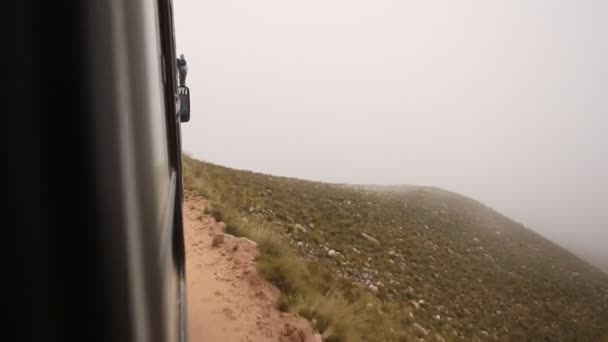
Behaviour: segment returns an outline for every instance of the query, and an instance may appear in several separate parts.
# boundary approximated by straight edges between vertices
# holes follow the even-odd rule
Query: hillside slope
[[[570,253],[515,222],[471,199],[436,188],[408,186],[390,187],[333,185],[234,170],[186,158],[184,183],[187,188],[195,190],[212,201],[218,212],[231,225],[259,223],[275,231],[306,264],[303,277],[323,295],[340,297],[351,303],[363,300],[368,302],[367,308],[357,312],[358,317],[373,323],[350,337],[368,341],[403,340],[416,336],[432,340],[603,341],[608,335],[608,276]],[[286,306],[305,315],[306,296],[295,293],[285,298]],[[340,325],[338,316],[333,324],[334,333]],[[334,334],[334,340],[341,340],[340,334]],[[369,296],[376,300],[370,304]]]

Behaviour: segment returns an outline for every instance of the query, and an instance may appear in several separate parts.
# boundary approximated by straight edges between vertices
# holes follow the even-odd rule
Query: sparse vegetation
[[[256,261],[258,271],[282,291],[277,307],[283,311],[290,311],[295,312],[311,320],[317,330],[324,332],[325,341],[364,341],[363,337],[376,327],[382,317],[375,315],[377,321],[369,320],[369,315],[358,317],[357,315],[368,308],[368,304],[376,301],[362,290],[360,296],[349,301],[345,299],[329,273],[301,257],[287,244],[285,238],[269,225],[266,221],[254,218],[245,220],[243,215],[224,206],[219,203],[214,203],[208,211],[216,220],[221,219],[227,226],[226,232],[234,235],[247,237],[257,242],[259,255]],[[395,339],[387,337],[386,342]],[[368,321],[361,320],[368,316]]]
[[[230,233],[249,237],[258,242],[260,253],[257,262],[260,272],[283,291],[278,308],[296,312],[310,319],[329,341],[388,341],[411,340],[415,335],[427,340],[574,341],[601,341],[608,336],[608,276],[537,234],[473,200],[440,189],[424,187],[389,187],[332,185],[234,170],[185,157],[185,187],[213,201],[209,213],[226,224]]]

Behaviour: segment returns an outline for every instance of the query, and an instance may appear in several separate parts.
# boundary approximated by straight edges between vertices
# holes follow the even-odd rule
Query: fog
[[[197,158],[232,167],[274,174],[331,182],[433,185],[473,197],[608,270],[608,137],[608,2],[559,0],[460,1],[352,0],[224,0],[220,1],[174,0],[177,49],[188,58],[192,121],[183,125],[183,150]]]

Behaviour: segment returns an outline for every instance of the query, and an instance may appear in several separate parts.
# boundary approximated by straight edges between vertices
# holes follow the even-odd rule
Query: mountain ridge
[[[353,301],[371,294],[377,301],[384,320],[391,322],[387,340],[399,340],[399,336],[419,336],[421,327],[450,340],[565,340],[600,340],[608,336],[608,276],[574,254],[474,199],[434,187],[329,184],[231,169],[185,158],[185,185],[198,190],[215,203],[219,209],[234,217],[232,224],[257,221],[270,227],[304,260],[315,265],[317,273],[335,287],[331,290]],[[301,306],[294,298],[286,306],[294,308]]]

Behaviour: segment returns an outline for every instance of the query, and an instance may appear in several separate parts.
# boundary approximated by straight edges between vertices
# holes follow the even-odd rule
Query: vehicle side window
[[[162,200],[167,199],[169,188],[169,179],[170,173],[165,110],[165,103],[163,87],[162,53],[160,39],[160,31],[157,5],[153,2],[149,2],[144,7],[145,11],[150,13],[143,16],[146,20],[144,32],[148,33],[145,35],[147,51],[146,55],[148,72],[150,80],[147,84],[148,88],[148,100],[150,104],[150,114],[149,128],[151,146],[152,166],[154,170],[154,178],[157,195],[157,199]]]
[[[158,7],[154,1],[128,1],[128,12],[133,12],[132,16],[127,15],[127,25],[132,26],[128,31],[133,35],[128,37],[129,55],[128,61],[131,83],[131,91],[134,114],[133,131],[136,141],[137,150],[136,154],[138,171],[143,202],[152,215],[145,217],[155,217],[155,222],[146,222],[158,227],[166,208],[170,190],[170,163],[167,136],[166,108],[164,95],[163,66]]]

